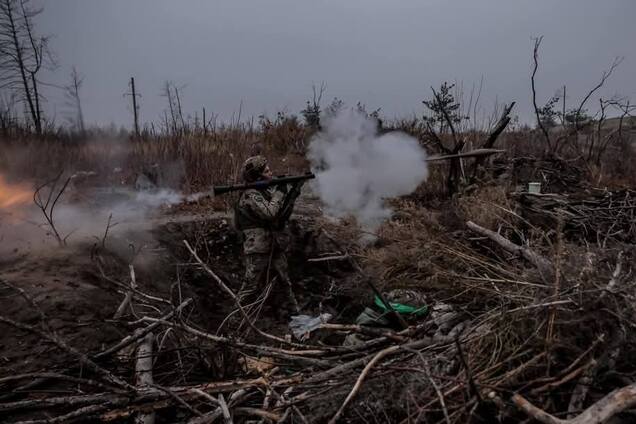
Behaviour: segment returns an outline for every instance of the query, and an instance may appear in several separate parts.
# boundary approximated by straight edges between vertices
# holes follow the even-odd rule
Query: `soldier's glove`
[[[294,199],[300,196],[302,187],[304,183],[304,179],[293,184],[291,189],[289,193],[289,196],[293,197]]]
[[[284,194],[288,194],[289,188],[288,189],[288,184],[280,184],[276,186],[276,190],[279,191]]]

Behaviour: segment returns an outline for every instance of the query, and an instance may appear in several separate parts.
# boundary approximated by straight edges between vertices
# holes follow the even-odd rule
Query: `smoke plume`
[[[77,191],[71,186],[61,196],[53,211],[53,220],[55,228],[68,245],[91,243],[98,241],[107,233],[110,240],[123,237],[127,241],[123,242],[122,249],[127,250],[130,242],[143,243],[153,242],[151,232],[155,227],[154,219],[160,217],[163,210],[181,202],[186,198],[183,194],[169,189],[157,189],[140,191],[124,188],[109,187],[86,189]],[[15,253],[24,253],[28,251],[43,251],[57,246],[51,227],[46,221],[41,209],[37,208],[33,202],[33,188],[24,183],[10,185],[4,182],[0,173],[0,257]],[[49,197],[46,188],[41,196],[45,201]]]
[[[371,231],[375,230],[384,219],[390,217],[392,211],[385,203],[384,199],[407,194],[413,191],[428,175],[425,153],[416,139],[400,132],[378,134],[376,121],[355,110],[343,109],[334,116],[327,119],[323,131],[317,134],[310,142],[308,156],[317,177],[313,186],[327,207],[329,213],[338,217],[353,215],[362,227]]]

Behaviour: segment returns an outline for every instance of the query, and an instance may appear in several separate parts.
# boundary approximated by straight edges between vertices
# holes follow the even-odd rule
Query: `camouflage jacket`
[[[249,189],[242,193],[235,210],[235,225],[239,231],[243,232],[243,252],[246,254],[269,253],[274,243],[281,244],[282,240],[277,231],[273,230],[276,220],[285,200],[285,194],[273,187],[263,190]],[[278,246],[284,249],[287,246]]]

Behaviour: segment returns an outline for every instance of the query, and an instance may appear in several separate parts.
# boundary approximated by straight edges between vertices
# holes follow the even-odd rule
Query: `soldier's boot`
[[[297,314],[300,313],[300,308],[293,290],[293,286],[291,280],[290,282],[289,278],[285,278],[284,281],[288,288],[289,297],[291,301],[295,311]]]

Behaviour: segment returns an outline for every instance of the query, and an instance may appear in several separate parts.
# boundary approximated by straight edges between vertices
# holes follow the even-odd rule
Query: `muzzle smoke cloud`
[[[410,193],[427,178],[428,172],[425,152],[416,139],[400,132],[392,132],[380,135],[377,131],[375,120],[370,118],[355,110],[343,109],[325,122],[324,129],[311,140],[308,153],[316,178],[313,187],[326,205],[329,213],[338,217],[353,215],[366,230],[375,230],[384,219],[390,217],[392,210],[385,204],[384,199]]]
[[[184,194],[168,189],[156,189],[149,191],[137,191],[123,188],[117,189],[107,188],[95,189],[82,193],[81,201],[68,201],[76,195],[71,188],[62,195],[54,210],[54,225],[61,237],[66,238],[69,245],[97,241],[103,236],[109,223],[113,226],[108,230],[109,238],[121,236],[134,232],[136,238],[145,243],[151,239],[150,231],[154,228],[153,218],[160,216],[161,209],[182,202],[185,198]],[[25,184],[11,186],[5,185],[2,193],[12,193],[12,197],[0,197],[0,253],[0,257],[11,252],[37,251],[57,246],[50,227],[46,222],[42,213],[32,202],[33,190]],[[28,199],[20,198],[21,202],[9,205],[9,200],[18,199],[18,194],[28,194]],[[48,197],[48,192],[43,192],[44,199]],[[128,249],[128,244],[124,244],[124,249]],[[8,191],[13,186],[14,192]]]

